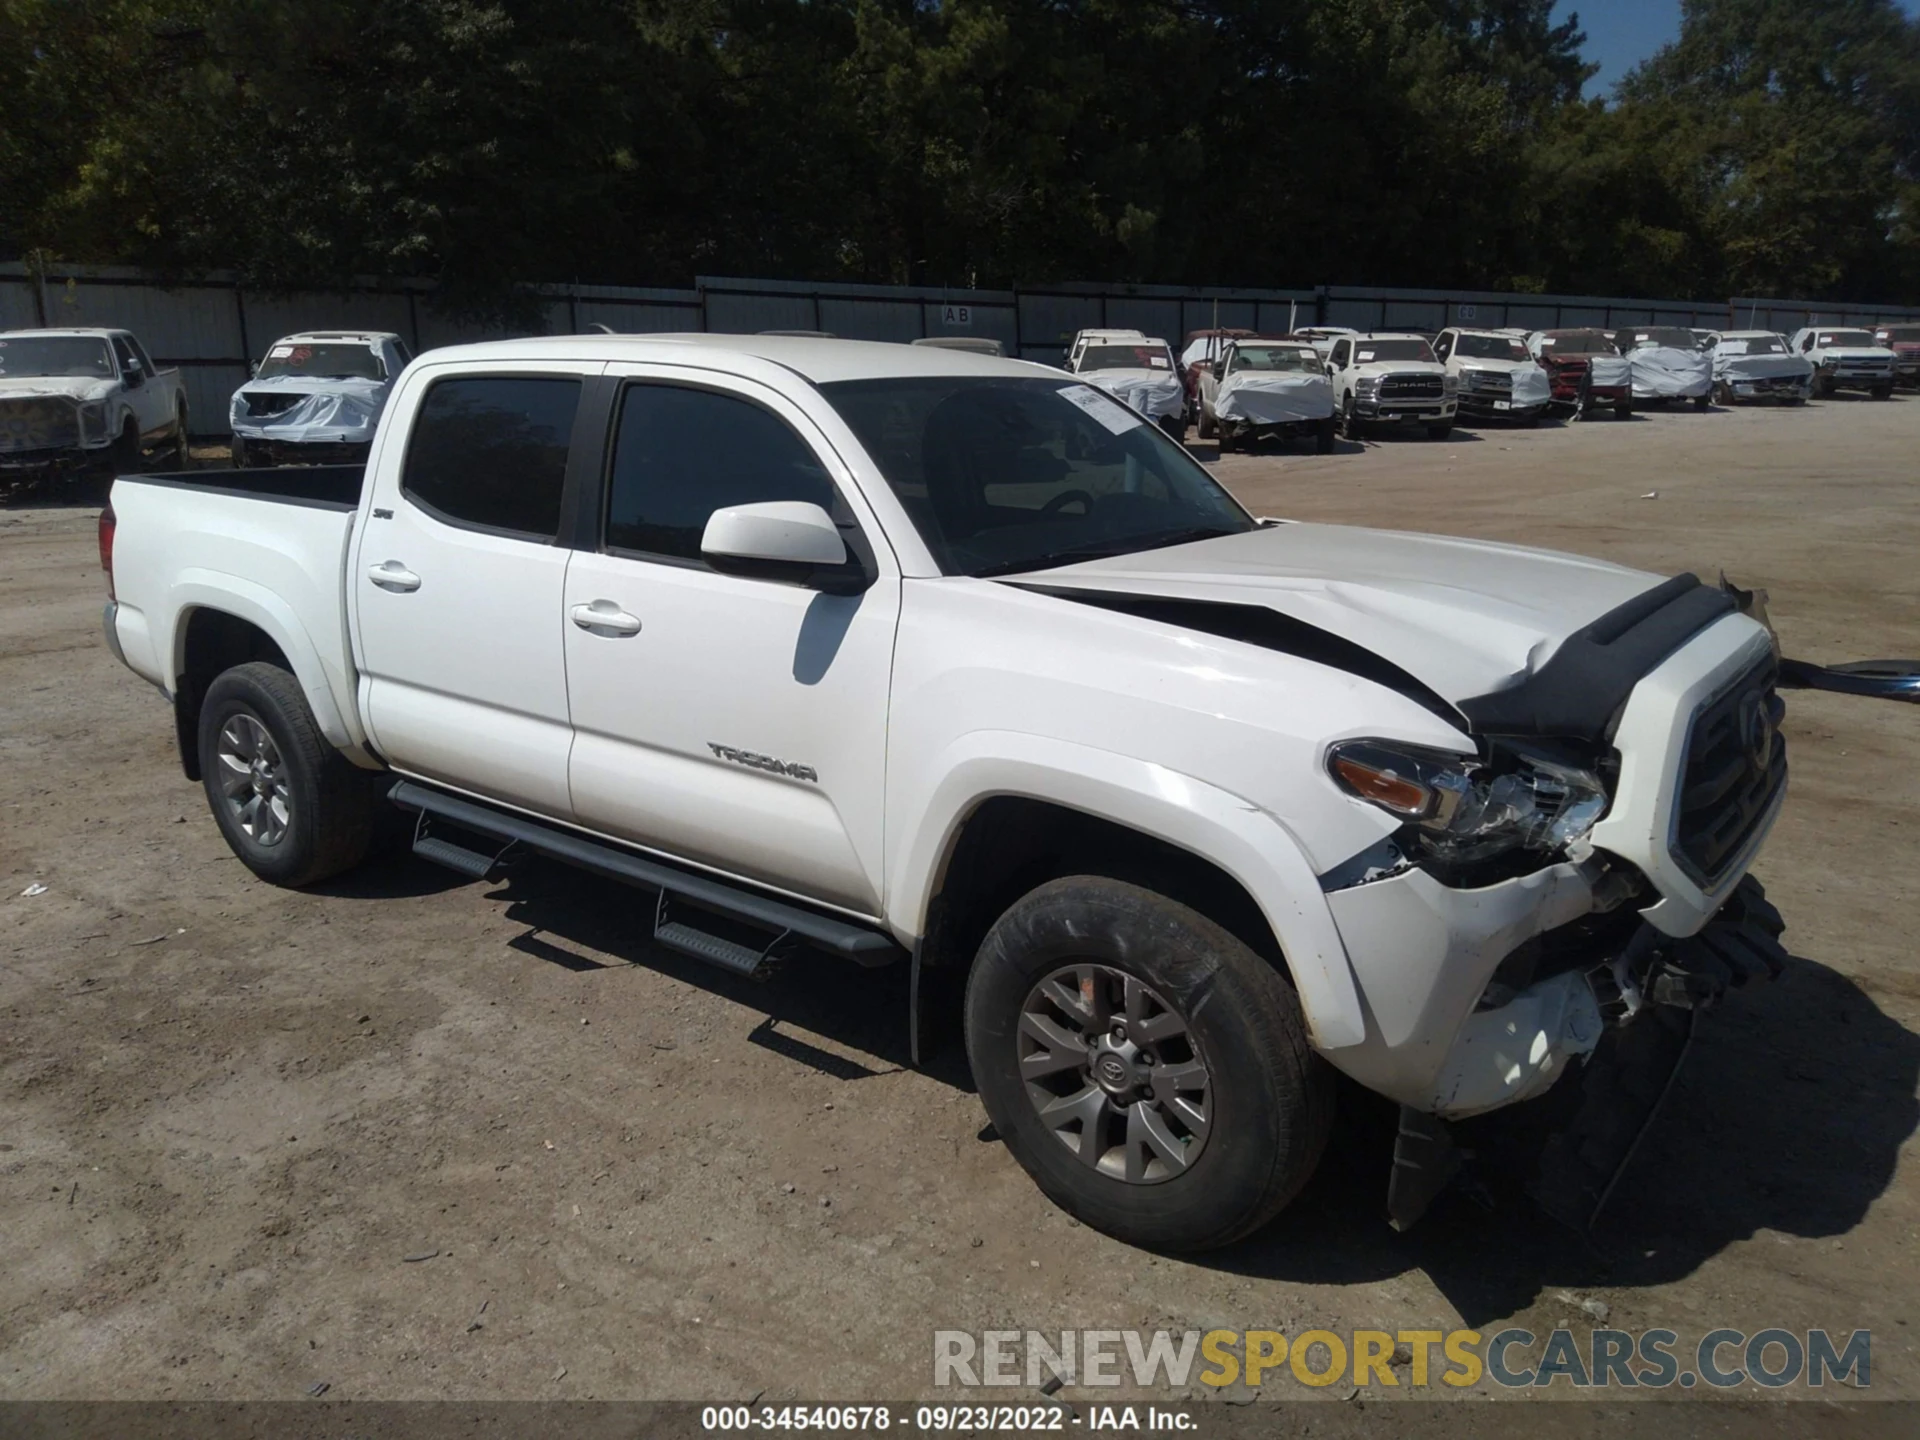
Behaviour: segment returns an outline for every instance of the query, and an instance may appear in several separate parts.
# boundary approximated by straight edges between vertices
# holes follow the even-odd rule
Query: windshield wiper
[[[1011,561],[973,571],[977,578],[989,578],[1003,574],[1050,568],[1063,563],[1110,558],[1240,533],[1217,526],[1198,526],[1147,536],[1105,540],[1043,553],[1038,556]]]

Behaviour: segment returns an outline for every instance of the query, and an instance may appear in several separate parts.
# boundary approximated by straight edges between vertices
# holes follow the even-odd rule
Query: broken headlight
[[[1485,759],[1381,740],[1353,740],[1334,745],[1328,753],[1329,772],[1343,790],[1407,822],[1403,834],[1417,850],[1448,865],[1472,864],[1515,849],[1557,854],[1584,837],[1604,813],[1610,800],[1604,780],[1593,770],[1529,746],[1498,742]]]

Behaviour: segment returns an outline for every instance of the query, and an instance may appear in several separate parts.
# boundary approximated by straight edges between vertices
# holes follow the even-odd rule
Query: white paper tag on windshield
[[[1376,352],[1369,350],[1365,350],[1358,353],[1357,360],[1362,363],[1372,361],[1375,357]]]
[[[285,358],[293,354],[293,347],[289,345],[276,345],[270,349],[269,358]]]
[[[1064,399],[1080,408],[1105,428],[1116,435],[1121,434],[1144,423],[1140,418],[1100,391],[1084,385],[1062,387],[1057,393]]]

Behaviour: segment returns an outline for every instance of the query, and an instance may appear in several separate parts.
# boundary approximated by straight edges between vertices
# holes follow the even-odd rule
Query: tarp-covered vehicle
[[[1809,360],[1793,352],[1780,334],[1764,331],[1742,331],[1721,333],[1711,356],[1715,396],[1722,405],[1769,399],[1784,404],[1803,404],[1811,395],[1813,367]]]
[[[315,332],[290,335],[274,343],[248,383],[234,393],[230,405],[233,464],[238,467],[296,464],[365,463],[381,413],[397,378],[412,357],[400,336],[385,332]]]
[[[1105,340],[1076,345],[1068,368],[1089,384],[1121,401],[1157,424],[1176,440],[1184,438],[1187,421],[1186,391],[1175,368],[1171,348],[1165,340],[1135,333],[1133,338]]]
[[[1633,399],[1636,404],[1662,406],[1673,400],[1691,400],[1698,409],[1710,408],[1713,385],[1713,362],[1701,348],[1697,332],[1689,328],[1645,326],[1624,328],[1614,333],[1615,346],[1628,358]]]
[[[1451,327],[1436,337],[1435,355],[1456,379],[1460,413],[1473,418],[1511,420],[1535,425],[1551,399],[1551,385],[1545,369],[1533,359],[1522,339],[1509,333]]]
[[[1314,436],[1319,454],[1332,453],[1336,438],[1335,404],[1325,365],[1310,341],[1295,337],[1276,339],[1241,339],[1232,341],[1218,362],[1200,375],[1199,437],[1216,439],[1223,454],[1260,439]]]
[[[1610,407],[1617,418],[1630,418],[1632,411],[1631,368],[1606,333],[1592,327],[1534,332],[1527,344],[1530,352],[1548,374],[1553,406],[1570,411],[1573,419],[1585,419],[1599,407]]]

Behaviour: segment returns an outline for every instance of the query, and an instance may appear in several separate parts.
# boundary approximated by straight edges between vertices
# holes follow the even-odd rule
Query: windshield
[[[1878,333],[1883,344],[1920,342],[1920,326],[1892,327]]]
[[[1817,344],[1822,347],[1862,347],[1873,348],[1878,344],[1871,334],[1863,330],[1818,331]]]
[[[1101,392],[1087,385],[1053,379],[942,376],[835,382],[819,387],[865,446],[945,574],[979,576],[1011,573],[1252,530],[1255,523],[1180,445]]]
[[[1561,353],[1574,354],[1617,354],[1613,344],[1602,332],[1591,330],[1548,331],[1540,337],[1542,347]]]
[[[116,375],[106,340],[90,337],[30,336],[0,339],[0,376],[111,379]]]
[[[1516,338],[1499,336],[1459,334],[1454,352],[1458,357],[1492,359],[1522,362],[1530,358],[1524,344]]]
[[[1310,347],[1257,347],[1241,346],[1236,349],[1229,363],[1228,374],[1234,374],[1249,371],[1303,372],[1318,375],[1324,374],[1324,366],[1318,353]]]
[[[1435,357],[1427,341],[1417,338],[1396,338],[1392,339],[1361,339],[1355,341],[1357,363],[1380,361],[1434,361]]]
[[[1166,345],[1138,344],[1090,346],[1083,351],[1078,366],[1078,373],[1100,370],[1119,369],[1172,369],[1171,351]]]
[[[1717,353],[1725,355],[1760,355],[1789,353],[1788,347],[1782,339],[1774,335],[1724,337],[1718,342]]]
[[[256,378],[265,379],[288,375],[316,378],[352,378],[385,380],[385,369],[376,351],[364,342],[346,343],[281,342],[274,345],[256,373]]]

